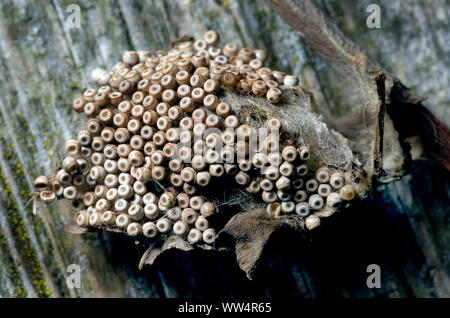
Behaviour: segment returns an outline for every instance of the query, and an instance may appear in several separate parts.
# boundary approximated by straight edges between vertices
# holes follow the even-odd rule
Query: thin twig
[[[386,76],[383,72],[379,72],[375,77],[375,81],[377,88],[377,92],[379,101],[378,105],[377,114],[377,123],[376,127],[374,144],[373,149],[373,162],[374,176],[379,179],[383,173],[383,144],[384,124],[384,120],[386,108],[385,101],[385,82]]]

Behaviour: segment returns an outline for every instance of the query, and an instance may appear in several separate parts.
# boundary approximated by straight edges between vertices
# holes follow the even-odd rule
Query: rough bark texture
[[[226,295],[371,297],[376,296],[399,297],[449,297],[450,248],[449,209],[450,178],[446,169],[421,157],[410,166],[409,175],[380,189],[372,198],[341,214],[333,216],[306,238],[288,229],[275,233],[262,253],[253,281],[248,281],[231,252],[166,250],[153,265],[138,271],[138,263],[146,248],[123,235],[101,233],[71,234],[65,228],[69,222],[64,203],[41,207],[37,217],[33,216],[31,205],[24,207],[30,198],[33,178],[40,174],[52,174],[52,162],[58,160],[64,141],[74,134],[79,123],[70,107],[71,101],[85,89],[94,85],[90,80],[90,71],[97,66],[111,68],[126,49],[167,49],[171,40],[183,35],[199,36],[204,30],[215,29],[221,33],[224,42],[231,41],[244,46],[265,48],[269,54],[268,66],[301,76],[304,86],[317,91],[330,106],[333,114],[344,115],[359,101],[341,83],[341,77],[327,66],[321,58],[304,45],[296,33],[263,1],[81,1],[81,29],[67,29],[65,9],[72,1],[24,2],[7,0],[0,3],[0,297],[61,297],[161,297]],[[411,87],[417,95],[431,97],[424,103],[432,113],[448,124],[450,36],[449,10],[444,1],[427,3],[417,0],[396,3],[380,0],[382,29],[367,29],[365,22],[367,1],[317,1],[325,12],[351,38],[367,51],[369,55]],[[68,289],[66,283],[66,266],[73,263],[81,265],[81,289]],[[366,267],[373,263],[381,265],[382,281],[380,289],[368,289]]]

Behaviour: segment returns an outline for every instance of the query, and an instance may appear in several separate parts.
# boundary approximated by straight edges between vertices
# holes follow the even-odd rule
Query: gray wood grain
[[[313,86],[334,102],[336,111],[344,112],[346,108],[333,81],[336,77],[264,1],[213,0],[185,1],[148,0],[144,1],[78,1],[81,8],[81,29],[68,29],[66,7],[74,1],[20,1],[4,0],[0,5],[0,297],[175,297],[179,296],[250,295],[272,296],[289,295],[311,297],[329,295],[349,297],[387,296],[391,297],[414,296],[434,297],[449,296],[449,203],[450,183],[445,170],[425,161],[416,164],[411,176],[388,186],[374,197],[375,204],[365,204],[329,221],[306,242],[294,234],[286,237],[295,243],[291,249],[284,248],[286,236],[275,237],[261,265],[261,275],[250,283],[236,265],[234,255],[210,251],[172,252],[162,255],[153,267],[138,271],[137,266],[145,247],[126,237],[106,233],[70,234],[63,226],[69,223],[68,211],[63,202],[41,207],[37,216],[33,216],[31,204],[27,206],[34,177],[41,174],[50,175],[61,154],[64,141],[74,135],[82,123],[70,107],[72,100],[88,87],[95,87],[89,72],[96,67],[111,68],[120,58],[121,52],[128,49],[169,49],[169,41],[183,35],[199,36],[207,29],[215,29],[221,33],[222,41],[267,50],[270,56],[267,64],[273,68],[299,75],[307,88]],[[427,106],[438,116],[448,118],[449,92],[449,13],[444,1],[425,4],[418,0],[399,5],[380,0],[382,11],[382,30],[370,30],[365,27],[365,0],[354,6],[351,1],[319,3],[344,31],[386,67],[415,89],[418,94],[431,96]],[[372,290],[365,287],[366,265],[379,262],[383,271],[381,290]],[[79,264],[82,270],[81,289],[69,289],[66,284],[68,264]]]

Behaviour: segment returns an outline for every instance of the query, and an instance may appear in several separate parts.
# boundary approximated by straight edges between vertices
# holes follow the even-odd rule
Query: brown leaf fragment
[[[157,241],[152,244],[144,253],[139,263],[139,269],[141,269],[146,265],[152,265],[156,259],[160,255],[167,250],[174,249],[179,249],[185,251],[193,250],[193,246],[183,239],[182,237],[173,235]]]
[[[246,212],[243,212],[236,215],[231,218],[223,229],[219,233],[216,242],[216,247],[220,248],[220,244],[230,244],[230,240],[226,239],[230,237],[234,238],[235,246],[235,250],[237,261],[240,267],[246,274],[249,279],[253,279],[253,275],[264,248],[273,233],[286,226],[293,229],[302,231],[304,228],[304,220],[296,215],[283,215],[277,218],[270,218],[265,210],[261,209],[257,209]]]

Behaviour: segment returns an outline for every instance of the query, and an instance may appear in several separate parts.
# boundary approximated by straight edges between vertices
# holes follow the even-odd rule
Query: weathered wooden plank
[[[319,0],[317,2],[327,15],[331,17],[345,34],[349,36],[365,50],[369,56],[373,58],[389,71],[396,75],[405,85],[413,89],[416,95],[429,97],[425,104],[429,110],[449,126],[450,122],[449,110],[450,100],[448,87],[450,83],[450,67],[449,22],[450,11],[447,0],[430,1],[426,3],[418,1],[378,1],[377,3],[380,7],[381,28],[368,28],[365,21],[369,15],[366,8],[373,2],[368,0],[354,1],[349,0],[337,1],[327,1]],[[328,90],[334,86],[335,77],[325,71],[329,78],[321,77],[327,83],[323,87]],[[341,93],[337,90],[333,92],[338,97]]]
[[[448,296],[449,248],[449,184],[443,171],[433,166],[418,165],[411,178],[392,185],[374,199],[380,203],[374,207],[367,206],[331,221],[313,235],[312,242],[306,243],[295,235],[277,237],[267,249],[260,275],[250,283],[236,265],[233,255],[199,251],[193,253],[171,252],[161,256],[154,267],[137,271],[138,259],[145,249],[142,245],[135,246],[133,240],[113,234],[95,233],[76,235],[68,233],[63,225],[70,222],[63,202],[40,208],[38,216],[33,216],[31,205],[24,207],[30,198],[32,180],[38,174],[52,174],[52,162],[58,160],[65,139],[71,138],[82,123],[70,108],[71,100],[93,84],[89,72],[96,67],[111,68],[126,49],[169,49],[169,41],[185,34],[199,36],[207,29],[217,29],[225,42],[231,41],[240,45],[264,48],[269,52],[269,65],[274,68],[300,75],[306,88],[310,85],[310,71],[318,80],[318,87],[337,113],[346,113],[345,93],[334,74],[313,52],[304,48],[300,39],[263,1],[171,1],[153,0],[81,1],[81,29],[69,29],[66,24],[68,0],[41,2],[7,0],[0,3],[0,224],[0,296],[5,297],[159,297],[229,295],[256,295],[269,296],[298,295],[307,297],[324,296]],[[413,87],[418,94],[432,96],[427,104],[438,117],[448,118],[449,50],[449,12],[444,0],[425,5],[419,0],[400,4],[380,0],[382,11],[382,30],[365,28],[366,8],[369,1],[360,1],[318,2],[330,16],[371,55]],[[379,262],[383,270],[383,289],[370,291],[365,285],[365,265]],[[66,266],[75,263],[82,268],[82,289],[69,289],[66,285]],[[279,248],[288,237],[296,249]],[[394,235],[401,230],[402,238]],[[424,170],[428,176],[420,178]]]

